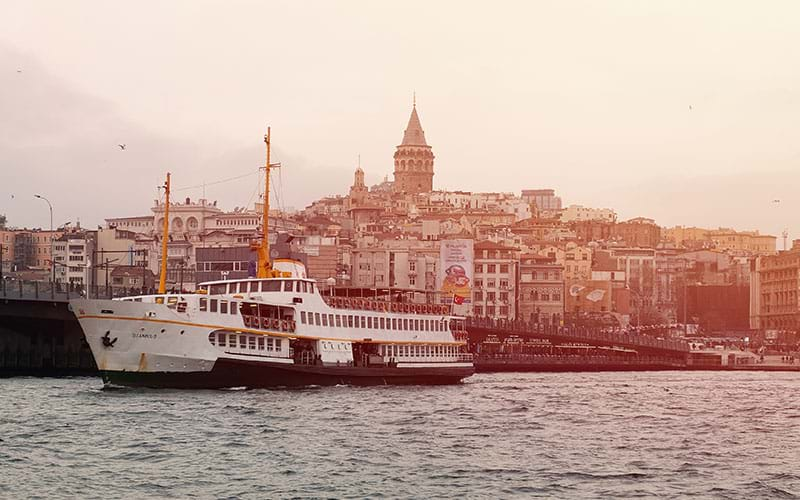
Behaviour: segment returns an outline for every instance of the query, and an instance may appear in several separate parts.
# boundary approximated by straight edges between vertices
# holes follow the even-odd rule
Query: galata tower
[[[402,143],[398,146],[394,155],[394,191],[412,194],[431,192],[433,188],[434,158],[431,147],[427,144],[414,101],[412,112],[404,134]]]

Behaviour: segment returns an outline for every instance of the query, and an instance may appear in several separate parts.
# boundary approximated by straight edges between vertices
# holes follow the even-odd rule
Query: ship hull
[[[391,385],[438,385],[457,384],[474,373],[474,367],[456,367],[402,368],[378,367],[349,367],[273,364],[219,358],[210,371],[174,372],[100,371],[105,384],[136,387],[187,389],[218,389],[235,387],[264,388],[349,385],[358,386]]]

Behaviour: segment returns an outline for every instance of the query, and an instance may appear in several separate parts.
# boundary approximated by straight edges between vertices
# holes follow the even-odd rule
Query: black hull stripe
[[[347,385],[363,386],[380,385],[434,385],[455,384],[474,373],[474,367],[408,368],[325,367],[321,366],[291,365],[280,365],[229,359],[219,359],[210,372],[147,372],[101,371],[101,376],[106,383],[118,385],[140,387],[190,389],[215,389],[233,387],[245,387],[254,388]]]

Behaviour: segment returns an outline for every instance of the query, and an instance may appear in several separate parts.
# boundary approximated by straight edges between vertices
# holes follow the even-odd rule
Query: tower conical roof
[[[423,130],[416,110],[416,106],[414,105],[406,130],[405,129],[403,140],[401,145],[427,146],[427,144]]]

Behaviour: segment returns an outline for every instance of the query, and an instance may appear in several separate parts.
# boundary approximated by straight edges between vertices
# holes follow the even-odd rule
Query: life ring
[[[285,331],[289,331],[289,321],[287,320],[283,320],[282,323],[282,330]]]
[[[277,330],[280,326],[280,320],[276,318],[273,318],[272,323],[272,328]]]
[[[289,332],[294,332],[296,328],[296,322],[293,320],[289,320]]]
[[[251,317],[248,315],[244,315],[243,318],[244,324],[246,327],[250,327],[252,323]]]
[[[261,328],[264,329],[269,329],[270,327],[270,319],[268,318],[261,318]]]
[[[407,313],[410,312],[410,305],[406,303],[406,304],[403,305],[403,311]]]

